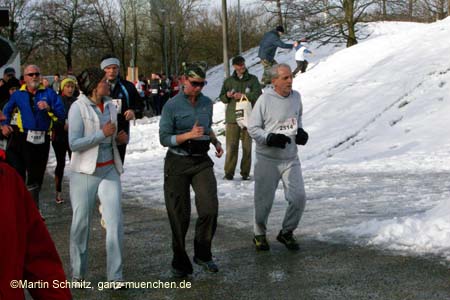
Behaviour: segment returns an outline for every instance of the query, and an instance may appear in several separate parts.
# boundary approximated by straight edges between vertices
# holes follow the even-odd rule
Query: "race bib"
[[[297,119],[295,118],[290,118],[285,121],[281,122],[278,123],[276,128],[275,133],[279,133],[288,136],[296,135],[297,133],[298,126],[297,125]]]
[[[120,114],[122,110],[122,99],[112,99],[112,102],[115,106],[117,110],[117,113]]]
[[[12,118],[10,122],[10,125],[18,125],[18,114],[16,113],[14,113]]]
[[[153,89],[151,90],[152,94],[158,94],[158,89]]]
[[[29,130],[27,136],[27,141],[33,144],[43,144],[45,141],[45,131],[35,131]]]

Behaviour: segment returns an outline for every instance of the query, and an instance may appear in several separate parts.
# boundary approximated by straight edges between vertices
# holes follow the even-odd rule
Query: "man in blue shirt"
[[[164,171],[164,187],[165,201],[172,232],[172,247],[173,251],[172,270],[173,275],[177,277],[184,277],[193,272],[192,264],[185,250],[185,238],[189,225],[191,211],[190,200],[190,185],[194,190],[198,215],[194,243],[194,262],[211,272],[218,272],[218,268],[212,258],[211,249],[212,240],[216,229],[218,212],[217,184],[213,169],[213,162],[208,155],[209,143],[214,144],[216,151],[216,157],[222,157],[223,150],[212,129],[213,102],[200,92],[206,83],[204,70],[196,65],[190,65],[186,67],[185,74],[182,79],[184,87],[183,91],[168,101],[164,107],[161,116],[159,133],[161,145],[169,147],[165,160]]]

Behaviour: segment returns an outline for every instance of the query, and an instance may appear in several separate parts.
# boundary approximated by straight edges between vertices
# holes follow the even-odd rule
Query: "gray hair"
[[[24,74],[26,69],[27,70],[29,68],[34,68],[38,70],[40,73],[40,69],[37,65],[32,64],[28,65],[24,68]]]
[[[289,65],[284,63],[279,63],[281,64],[276,64],[271,67],[268,71],[269,78],[272,80],[279,77],[278,69],[279,70],[281,68],[287,68],[291,71],[292,71],[290,66]]]

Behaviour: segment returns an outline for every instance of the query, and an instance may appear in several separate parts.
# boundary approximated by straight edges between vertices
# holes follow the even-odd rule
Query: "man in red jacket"
[[[4,152],[0,149],[0,255],[0,300],[24,300],[23,288],[26,287],[34,300],[68,300],[72,299],[70,291],[67,287],[65,274],[57,251],[37,208],[18,173],[4,162]],[[0,110],[0,122],[6,119]]]

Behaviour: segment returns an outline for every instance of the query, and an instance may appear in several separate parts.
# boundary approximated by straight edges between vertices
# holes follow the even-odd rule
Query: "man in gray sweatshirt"
[[[285,198],[288,204],[284,219],[277,240],[282,243],[290,250],[299,250],[299,245],[292,233],[297,227],[302,215],[305,205],[306,198],[297,145],[305,145],[308,139],[308,135],[302,128],[302,106],[300,93],[292,90],[292,72],[288,64],[276,64],[268,71],[274,89],[267,89],[258,99],[254,107],[250,118],[248,130],[249,134],[256,141],[256,159],[254,173],[255,183],[254,202],[255,208],[254,235],[253,241],[257,250],[270,250],[266,237],[266,227],[268,218],[274,199],[276,190],[280,179],[283,183]]]

